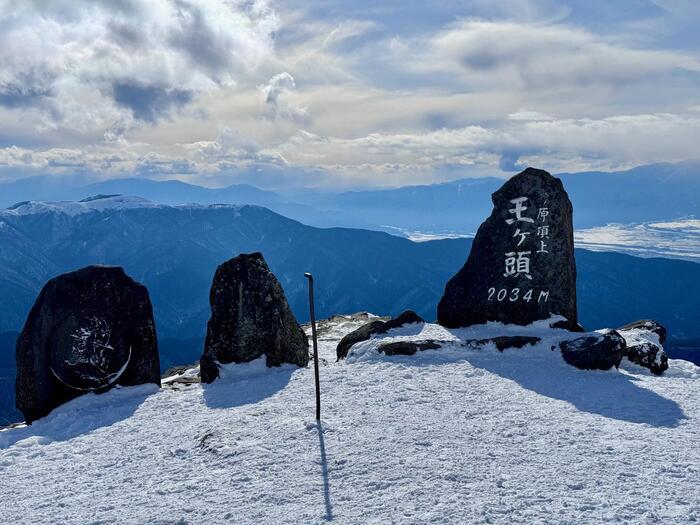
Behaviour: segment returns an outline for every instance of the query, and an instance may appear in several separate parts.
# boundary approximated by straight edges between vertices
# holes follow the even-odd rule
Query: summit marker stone
[[[454,328],[495,321],[511,324],[527,325],[534,321],[561,314],[566,320],[562,327],[578,331],[576,299],[576,269],[574,257],[572,206],[561,180],[542,170],[528,168],[507,181],[492,197],[494,207],[490,216],[479,228],[466,264],[447,284],[444,294],[438,306],[438,322],[445,327]]]

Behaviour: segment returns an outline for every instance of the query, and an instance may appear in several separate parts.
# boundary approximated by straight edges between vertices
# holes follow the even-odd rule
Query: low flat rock
[[[389,356],[394,355],[415,355],[418,351],[439,349],[445,347],[455,347],[455,340],[402,340],[382,343],[378,346],[378,352]],[[482,339],[466,340],[460,341],[459,345],[466,348],[477,349],[482,348],[492,343],[501,352],[507,349],[519,349],[529,345],[537,345],[542,339],[532,336],[497,336],[492,338]]]
[[[542,340],[538,337],[530,336],[497,336],[492,338],[479,340],[474,343],[475,346],[483,346],[490,343],[494,344],[499,351],[503,351],[510,348],[514,348],[518,349],[530,345],[537,345]]]
[[[623,357],[626,346],[625,340],[616,330],[606,330],[561,342],[560,347],[562,356],[567,363],[580,369],[593,370],[607,370],[613,367],[618,367]]]
[[[403,312],[398,316],[387,321],[380,319],[376,319],[369,322],[348,334],[340,341],[336,349],[337,360],[345,358],[353,345],[363,341],[369,340],[373,335],[383,334],[391,330],[409,324],[425,322],[420,316],[413,311],[409,310]]]
[[[390,342],[379,345],[378,351],[388,356],[399,355],[413,355],[420,351],[438,349],[442,347],[441,343],[437,341],[398,341],[394,342]]]

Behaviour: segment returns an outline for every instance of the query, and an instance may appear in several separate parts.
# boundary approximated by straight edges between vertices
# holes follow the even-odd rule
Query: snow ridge
[[[142,197],[122,195],[98,195],[78,201],[60,201],[56,202],[26,201],[18,203],[4,210],[0,210],[0,215],[15,216],[21,216],[52,213],[67,215],[72,217],[83,214],[108,210],[124,210],[142,208],[168,208],[189,209],[222,208],[238,210],[242,206],[227,204],[214,204],[204,205],[195,203],[178,205],[173,206],[155,203]]]

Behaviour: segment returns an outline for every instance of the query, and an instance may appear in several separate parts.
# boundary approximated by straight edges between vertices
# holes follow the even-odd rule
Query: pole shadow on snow
[[[37,443],[44,445],[54,442],[67,441],[79,436],[88,434],[103,427],[109,427],[132,416],[149,395],[156,393],[159,388],[155,385],[140,385],[132,387],[113,389],[101,394],[90,393],[74,399],[56,408],[48,415],[36,421],[31,425],[24,427],[9,429],[0,432],[0,449],[8,448],[18,442],[33,437]]]
[[[316,424],[319,440],[320,456],[324,486],[324,494],[325,514],[324,519],[327,521],[332,521],[334,517],[333,518],[332,502],[331,504],[328,467],[325,444],[324,433],[322,427],[321,422],[317,420]]]
[[[210,384],[202,384],[204,402],[209,408],[224,409],[256,403],[274,395],[285,388],[296,368],[289,365],[278,367],[273,367],[251,373],[244,373],[221,377]]]

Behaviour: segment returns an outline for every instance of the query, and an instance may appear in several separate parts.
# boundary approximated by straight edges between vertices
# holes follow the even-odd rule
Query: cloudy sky
[[[614,170],[655,162],[697,158],[700,129],[700,3],[696,0],[400,0],[0,0],[0,182],[38,174],[79,175],[101,178],[132,176],[183,180],[213,186],[242,182],[273,188],[288,186],[348,187],[391,186],[487,175],[505,176],[528,164],[555,171]]]

